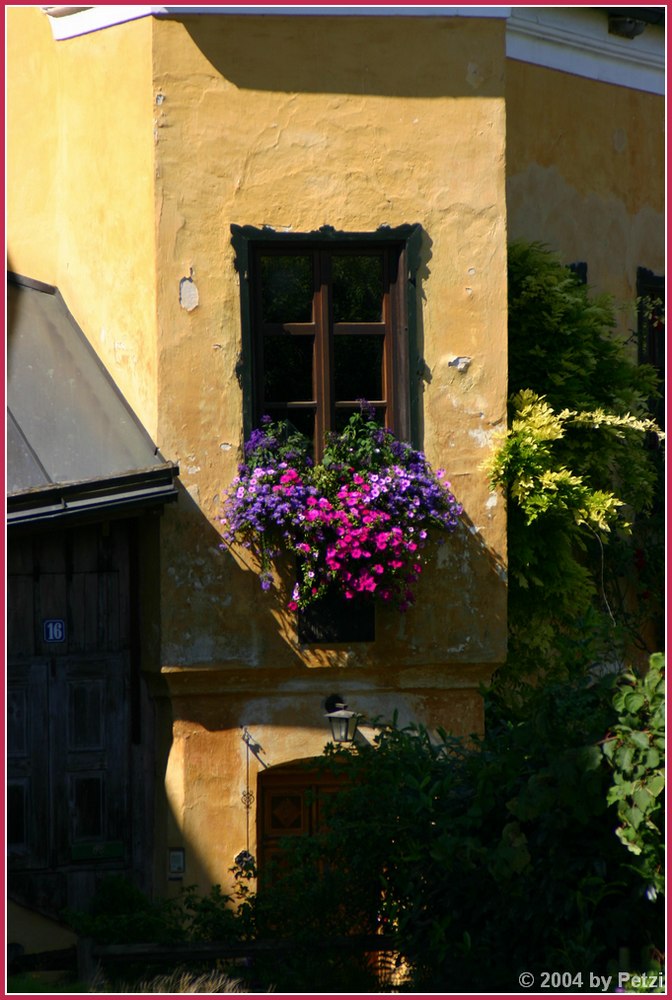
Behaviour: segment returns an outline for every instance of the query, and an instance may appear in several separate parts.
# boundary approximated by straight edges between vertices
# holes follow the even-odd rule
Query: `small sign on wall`
[[[65,642],[66,638],[66,629],[65,620],[61,619],[45,619],[43,622],[43,637],[45,642],[52,643],[56,643]]]
[[[181,848],[170,848],[168,852],[168,880],[180,880],[185,872],[185,849]]]

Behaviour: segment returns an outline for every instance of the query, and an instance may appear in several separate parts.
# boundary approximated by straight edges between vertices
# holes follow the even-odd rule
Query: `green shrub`
[[[616,805],[620,823],[615,832],[629,852],[638,859],[631,866],[643,879],[647,895],[654,900],[664,889],[664,829],[665,745],[665,686],[663,654],[657,653],[650,658],[648,670],[642,677],[630,670],[619,678],[613,700],[618,719],[603,743],[602,749],[613,770],[612,784],[608,794],[608,801]]]
[[[328,811],[328,831],[301,843],[287,843],[283,857],[287,880],[258,897],[268,926],[276,922],[286,934],[307,934],[307,928],[385,930],[410,968],[410,988],[417,991],[516,991],[519,973],[554,969],[565,973],[614,975],[620,947],[639,955],[661,944],[664,931],[662,900],[647,892],[614,830],[618,823],[617,805],[612,802],[613,771],[603,750],[605,734],[615,734],[614,677],[592,682],[575,680],[548,684],[531,693],[517,717],[492,695],[488,703],[489,728],[485,738],[470,746],[443,733],[431,734],[421,726],[381,725],[374,746],[332,751],[324,764],[350,776]]]
[[[504,489],[508,502],[509,600],[509,656],[495,683],[514,685],[526,677],[584,671],[587,664],[608,660],[622,661],[625,642],[646,650],[645,625],[661,615],[663,588],[662,452],[660,432],[650,418],[649,405],[659,394],[655,368],[636,364],[626,345],[616,336],[614,303],[604,296],[595,296],[552,254],[540,244],[514,243],[509,249],[509,431],[488,465],[492,486]]]
[[[122,876],[111,875],[102,879],[87,912],[67,910],[63,916],[77,933],[102,944],[152,943],[163,944],[236,940],[241,926],[231,905],[231,897],[223,894],[219,885],[213,885],[207,895],[198,894],[195,886],[184,887],[176,897],[153,900]]]

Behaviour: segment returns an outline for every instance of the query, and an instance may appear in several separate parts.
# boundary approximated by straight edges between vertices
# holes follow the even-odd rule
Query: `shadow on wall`
[[[336,17],[322,16],[260,17],[247,15],[239,17],[211,17],[185,16],[179,18],[192,40],[218,73],[241,89],[278,92],[393,96],[413,98],[452,97],[501,97],[504,81],[483,52],[488,38],[503,52],[504,27],[498,19],[427,17]],[[446,57],[450,51],[460,56],[456,59]]]
[[[442,543],[427,549],[428,564],[417,587],[415,605],[403,614],[388,606],[376,606],[375,641],[342,640],[324,643],[299,641],[296,616],[287,610],[294,579],[292,557],[277,562],[277,585],[265,592],[260,585],[258,567],[250,552],[242,548],[234,552],[222,549],[220,533],[185,489],[181,487],[179,503],[165,510],[163,520],[162,663],[170,668],[212,668],[262,671],[269,682],[271,676],[303,676],[313,667],[384,669],[387,678],[404,669],[438,664],[443,670],[462,669],[468,664],[491,664],[493,670],[505,659],[507,586],[505,563],[499,554],[488,547],[466,511],[457,530]],[[252,690],[261,681],[250,676]]]
[[[255,567],[220,549],[220,534],[185,489],[178,503],[164,513],[164,652],[162,656],[165,721],[170,717],[171,736],[166,729],[158,772],[168,778],[168,851],[173,844],[185,849],[187,866],[183,884],[228,883],[228,869],[236,852],[247,845],[256,822],[256,805],[247,806],[244,796],[253,789],[256,775],[266,767],[318,752],[330,738],[324,717],[324,698],[336,690],[352,701],[351,709],[391,718],[393,710],[466,735],[479,729],[480,697],[477,691],[504,658],[506,639],[506,574],[502,559],[487,547],[468,515],[445,544],[435,549],[418,591],[418,606],[401,615],[392,608],[380,608],[376,617],[376,641],[301,647],[297,640],[295,619],[284,607],[290,592],[290,566],[284,566],[285,590],[262,591]],[[262,744],[262,752],[249,758],[250,772],[247,786],[243,726]],[[215,849],[204,831],[214,828],[228,831]],[[155,883],[177,892],[182,883],[166,874]],[[196,818],[192,805],[202,803],[203,814]]]

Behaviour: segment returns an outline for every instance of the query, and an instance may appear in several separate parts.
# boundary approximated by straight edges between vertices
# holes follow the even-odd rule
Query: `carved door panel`
[[[269,768],[258,775],[257,853],[260,877],[271,863],[282,864],[282,839],[286,837],[310,836],[319,832],[325,828],[325,801],[337,791],[342,782],[330,774],[308,768],[305,762]]]
[[[60,665],[61,676],[51,685],[53,712],[52,735],[55,764],[54,782],[65,794],[54,802],[54,843],[57,865],[65,865],[102,859],[128,859],[129,808],[128,804],[130,735],[129,730],[127,657],[112,657],[69,659]]]

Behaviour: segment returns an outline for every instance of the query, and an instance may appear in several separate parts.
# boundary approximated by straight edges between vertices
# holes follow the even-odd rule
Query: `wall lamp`
[[[609,12],[608,17],[608,33],[631,40],[643,32],[648,23],[633,16],[629,8],[628,13],[620,14]]]
[[[326,717],[329,722],[334,743],[352,743],[356,737],[358,723],[360,716],[348,709],[341,695],[332,693],[325,701]]]

